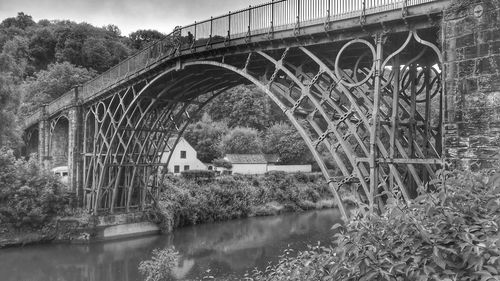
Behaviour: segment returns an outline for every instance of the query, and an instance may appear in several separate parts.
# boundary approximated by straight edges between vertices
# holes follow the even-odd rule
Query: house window
[[[185,171],[189,170],[190,166],[189,165],[185,165],[184,167],[184,171]]]
[[[174,168],[174,173],[179,173],[180,171],[180,166],[179,165],[175,165]]]
[[[181,159],[185,159],[186,157],[186,151],[180,151],[180,157]]]

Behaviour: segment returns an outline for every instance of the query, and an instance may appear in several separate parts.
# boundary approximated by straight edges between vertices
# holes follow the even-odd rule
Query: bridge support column
[[[45,168],[49,168],[49,163],[48,163],[50,156],[49,158],[50,132],[50,128],[49,123],[47,119],[46,112],[46,107],[42,106],[43,117],[42,118],[38,124],[38,130],[39,134],[38,139],[39,141],[38,152],[40,164],[42,166]]]
[[[449,8],[444,12],[443,27],[443,49],[445,54],[446,96],[447,107],[445,123],[445,132],[446,156],[451,162],[453,168],[477,170],[484,168],[489,168],[500,159],[500,55],[500,2],[493,0],[453,1]]]
[[[82,130],[83,126],[82,121],[82,114],[81,107],[78,100],[78,88],[75,88],[75,105],[68,110],[68,119],[69,125],[68,138],[68,162],[69,178],[68,180],[71,190],[76,193],[77,198],[80,205],[83,204],[83,196],[82,173],[82,147],[83,143]]]

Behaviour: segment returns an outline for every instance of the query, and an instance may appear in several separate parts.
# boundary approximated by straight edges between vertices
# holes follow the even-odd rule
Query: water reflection
[[[295,214],[288,214],[274,217],[252,218],[221,223],[200,225],[178,229],[172,235],[152,236],[135,239],[86,245],[44,245],[0,250],[0,275],[2,280],[9,281],[19,280],[34,281],[117,281],[142,280],[137,268],[140,261],[150,258],[153,249],[174,246],[182,254],[179,263],[173,271],[173,279],[198,278],[207,274],[208,269],[213,276],[242,276],[246,271],[256,267],[263,269],[270,262],[275,262],[286,247],[300,250],[305,249],[306,245],[322,241],[327,242],[332,234],[330,227],[335,223],[340,221],[340,214],[335,210],[324,210]]]

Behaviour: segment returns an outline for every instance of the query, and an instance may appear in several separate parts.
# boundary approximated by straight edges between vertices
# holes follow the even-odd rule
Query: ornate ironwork
[[[284,112],[303,138],[325,177],[343,215],[346,216],[342,196],[346,187],[359,193],[359,202],[374,210],[382,194],[410,200],[418,186],[422,186],[436,176],[436,171],[442,164],[442,115],[441,54],[435,45],[420,38],[416,31],[410,31],[403,44],[396,47],[384,41],[381,33],[373,38],[356,39],[349,41],[335,51],[335,59],[324,57],[309,48],[302,47],[268,51],[258,51],[235,58],[226,57],[224,61],[183,61],[181,68],[175,67],[166,70],[150,81],[141,81],[111,96],[87,106],[84,121],[84,172],[85,207],[94,212],[108,210],[112,212],[142,208],[155,201],[165,163],[159,162],[172,137],[179,138],[192,117],[221,92],[238,84],[251,83],[267,94]],[[322,151],[327,151],[338,167],[338,175],[329,170],[322,156]],[[334,180],[340,175],[343,180]]]

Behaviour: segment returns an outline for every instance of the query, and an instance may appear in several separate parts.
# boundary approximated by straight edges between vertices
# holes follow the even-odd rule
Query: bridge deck
[[[226,53],[232,53],[261,47],[263,42],[267,42],[269,47],[287,40],[287,45],[294,44],[290,39],[301,38],[311,38],[315,45],[322,40],[331,41],[333,36],[340,40],[347,35],[343,31],[364,26],[387,23],[403,19],[407,22],[411,22],[412,18],[437,14],[444,10],[450,1],[446,0],[369,0],[363,1],[341,0],[279,0],[234,12],[177,29],[163,39],[154,43],[100,75],[84,84],[76,90],[71,90],[46,106],[44,112],[41,108],[25,120],[24,127],[28,128],[34,125],[45,116],[51,116],[78,103],[86,103],[104,96],[134,80],[151,72],[156,72],[158,67],[168,64],[174,65],[182,58],[205,56],[215,53],[220,57]]]

